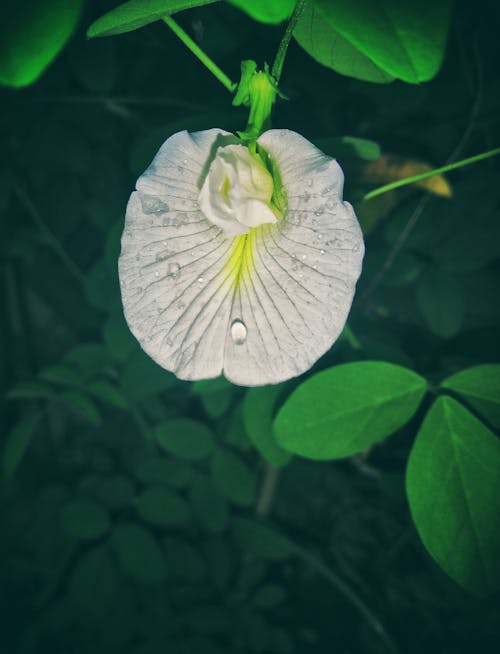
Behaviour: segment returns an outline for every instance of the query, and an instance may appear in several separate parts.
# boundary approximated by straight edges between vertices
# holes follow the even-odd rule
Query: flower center
[[[266,223],[274,223],[278,219],[271,203],[274,190],[273,177],[263,164],[258,155],[252,156],[247,147],[237,144],[219,147],[214,159],[210,165],[209,170],[199,195],[200,209],[208,220],[222,229],[228,237],[249,233],[250,229]]]

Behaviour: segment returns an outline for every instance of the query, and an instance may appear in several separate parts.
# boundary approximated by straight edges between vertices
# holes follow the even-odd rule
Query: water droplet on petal
[[[321,208],[319,209],[317,209],[314,213],[314,215],[318,217],[322,215],[323,213],[323,209]]]
[[[157,279],[160,275],[160,272],[159,271],[155,271],[154,275]]]
[[[187,159],[184,159],[183,162],[184,165],[187,165],[188,161]]]
[[[320,254],[324,255],[325,254],[325,250],[324,249],[320,249]]]
[[[231,325],[230,331],[232,340],[235,345],[241,345],[245,343],[247,336],[247,329],[244,323],[240,320],[236,318]]]
[[[200,276],[197,281],[199,282],[197,283],[203,284],[204,280],[205,279],[201,276]]]
[[[302,254],[301,257],[303,260],[307,259],[307,255],[306,254]]]
[[[172,262],[168,264],[167,269],[167,276],[175,278],[179,273],[180,269],[180,265],[176,262]]]
[[[157,197],[141,193],[139,195],[143,211],[145,214],[160,213],[165,213],[169,211],[169,206]]]

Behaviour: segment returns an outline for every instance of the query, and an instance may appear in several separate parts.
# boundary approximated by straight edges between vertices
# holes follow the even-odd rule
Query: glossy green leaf
[[[164,554],[156,540],[148,530],[138,525],[131,523],[121,523],[114,528],[110,541],[124,570],[135,580],[147,583],[161,583],[166,580],[167,572],[166,562]]]
[[[465,303],[463,291],[458,282],[454,277],[434,266],[421,275],[417,289],[417,299],[420,310],[427,325],[432,332],[443,339],[451,338],[459,332],[465,316]]]
[[[43,0],[25,0],[21,2],[8,2],[2,11],[2,20],[0,24],[0,83],[12,87],[24,87],[35,82],[63,48],[78,23],[82,6],[84,0]]]
[[[214,441],[212,432],[204,423],[188,418],[180,418],[162,422],[155,430],[155,437],[160,447],[169,453],[182,459],[194,461],[204,459],[213,451],[214,445]]]
[[[193,484],[190,490],[190,499],[194,514],[201,525],[208,531],[214,533],[219,533],[226,527],[228,520],[229,514],[226,500],[216,488],[210,479],[199,476]]]
[[[36,413],[26,417],[16,424],[6,438],[3,454],[3,476],[8,479],[14,475],[28,447],[41,419],[41,413]]]
[[[255,387],[249,389],[245,396],[243,407],[243,414],[245,429],[249,437],[262,456],[271,464],[278,467],[285,465],[291,460],[291,454],[280,447],[276,440],[273,427],[274,408],[279,395],[282,391],[282,385]]]
[[[496,429],[500,429],[500,364],[484,364],[465,369],[447,378],[441,383],[441,387],[448,389],[457,393],[462,397],[483,417]]]
[[[335,29],[334,23],[328,20],[318,7],[312,3],[308,3],[294,31],[294,37],[302,48],[317,61],[341,74],[362,80],[377,83],[389,83],[395,78],[378,66]]]
[[[227,0],[232,4],[248,13],[255,20],[265,23],[270,23],[274,24],[282,22],[290,16],[296,3],[296,0]]]
[[[295,551],[293,544],[283,535],[272,527],[257,520],[242,518],[234,518],[233,523],[235,537],[243,548],[256,556],[268,559],[280,559],[287,558],[293,555]]]
[[[209,4],[216,0],[129,0],[108,12],[91,24],[87,31],[87,36],[91,38],[115,35],[132,31],[159,20],[165,15],[169,15],[187,9]]]
[[[466,409],[452,398],[439,397],[428,413],[419,431],[408,461],[406,484],[411,513],[419,534],[426,548],[439,565],[458,583],[474,593],[485,594],[500,588],[500,525],[498,519],[500,512],[500,440]]]
[[[222,495],[235,504],[243,506],[248,506],[252,504],[255,498],[256,490],[256,478],[253,473],[238,455],[227,450],[219,450],[214,455],[211,462],[211,469],[212,479],[215,487],[220,491]]]
[[[169,490],[159,486],[146,488],[136,499],[136,505],[139,515],[147,522],[156,526],[168,526],[182,524],[186,522],[190,516],[189,506],[185,500]]]
[[[61,524],[66,533],[80,540],[93,540],[102,537],[108,530],[110,526],[110,520],[107,510],[99,504],[93,501],[80,499],[82,500],[74,500],[65,505],[61,512]]]
[[[365,361],[340,365],[318,373],[307,380],[294,391],[281,408],[275,420],[275,429],[278,441],[285,449],[308,458],[322,460],[342,458],[361,452],[401,428],[414,414],[419,406],[427,387],[425,379],[409,369],[384,362]]]
[[[334,30],[385,73],[407,82],[414,83],[430,80],[437,74],[443,59],[449,22],[450,10],[450,0],[423,0],[419,3],[403,2],[394,0],[314,0],[314,8],[323,21]],[[317,39],[325,37],[321,34]]]

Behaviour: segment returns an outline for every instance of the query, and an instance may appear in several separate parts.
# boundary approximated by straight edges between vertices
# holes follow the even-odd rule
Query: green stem
[[[500,154],[500,148],[497,148],[454,163],[446,165],[428,172],[416,175],[387,184],[371,191],[364,196],[363,200],[368,200],[391,190],[417,182],[446,172],[465,166],[496,155]]]
[[[230,93],[234,92],[237,86],[193,40],[180,26],[171,16],[164,16],[162,20],[178,37],[188,48],[205,66],[226,88]]]
[[[274,79],[278,82],[281,76],[282,71],[287,50],[296,25],[305,7],[307,0],[298,0],[294,10],[286,28],[285,32],[279,45],[271,73]]]
[[[14,191],[18,198],[45,239],[47,243],[72,275],[77,279],[82,286],[85,282],[85,276],[75,262],[67,252],[62,244],[48,226],[45,222],[25,190],[16,182],[13,185]]]
[[[385,644],[387,653],[397,654],[398,648],[391,637],[387,632],[382,624],[367,605],[363,601],[351,588],[322,562],[305,550],[291,541],[290,542],[296,555],[318,572],[324,578],[353,605],[364,618],[373,630]]]
[[[343,332],[343,335],[353,349],[360,351],[363,349],[360,342],[352,331],[348,324],[345,324]]]

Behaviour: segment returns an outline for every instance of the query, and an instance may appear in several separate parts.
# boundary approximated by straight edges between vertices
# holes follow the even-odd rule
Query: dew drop
[[[187,159],[184,159],[183,162],[184,165],[187,165],[188,161]]]
[[[323,238],[323,234],[319,233],[318,235],[317,233],[317,238],[318,240],[322,240]]]
[[[303,260],[307,259],[307,255],[306,254],[302,254],[301,257]]]
[[[199,284],[203,284],[204,280],[205,279],[201,276],[200,276],[197,281],[198,281]]]
[[[168,264],[167,269],[167,277],[171,277],[176,278],[179,273],[180,269],[180,265],[176,262],[172,262]]]
[[[325,254],[325,250],[324,249],[320,249],[320,254],[324,255]]]
[[[322,215],[323,213],[323,209],[321,208],[317,210],[314,213],[314,215],[318,217]]]
[[[156,261],[164,261],[166,258],[167,260],[167,252],[161,252],[156,255]]]
[[[160,272],[159,271],[155,271],[154,275],[157,279],[160,275]]]
[[[232,340],[235,345],[242,345],[245,343],[247,336],[247,329],[244,323],[241,320],[237,319],[232,322],[230,330]]]
[[[168,205],[158,198],[154,196],[149,195],[140,193],[139,195],[143,211],[146,214],[161,213],[165,213],[169,211]]]

